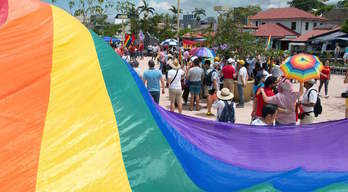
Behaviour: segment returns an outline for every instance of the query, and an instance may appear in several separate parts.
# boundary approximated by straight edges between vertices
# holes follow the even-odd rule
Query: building
[[[185,14],[184,16],[183,14],[183,19],[180,21],[181,27],[186,28],[190,28],[188,29],[194,28],[198,26],[198,23],[194,17],[194,15],[192,14]]]
[[[280,24],[285,27],[301,35],[312,30],[314,28],[322,24],[327,21],[325,18],[315,16],[310,13],[304,11],[293,7],[286,8],[274,8],[263,11],[251,17],[250,18],[250,25],[260,26],[266,24]]]

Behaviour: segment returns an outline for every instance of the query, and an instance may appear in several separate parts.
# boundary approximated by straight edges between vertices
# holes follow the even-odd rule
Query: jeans
[[[160,95],[160,91],[150,91],[150,93],[156,103],[159,104]]]
[[[243,85],[239,84],[237,85],[238,89],[239,101],[239,105],[244,106],[244,89]]]
[[[325,89],[325,95],[328,95],[328,86],[329,80],[326,79],[320,80],[319,90],[319,94],[324,83]]]

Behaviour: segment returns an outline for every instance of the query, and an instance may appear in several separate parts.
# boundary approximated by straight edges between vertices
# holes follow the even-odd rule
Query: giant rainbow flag
[[[35,0],[0,0],[0,191],[42,191],[46,192],[59,191],[137,191],[141,192],[232,191],[348,191],[348,120],[342,120],[301,127],[263,128],[244,125],[232,125],[203,120],[171,113],[154,104],[141,81],[133,70],[99,37],[61,9]]]

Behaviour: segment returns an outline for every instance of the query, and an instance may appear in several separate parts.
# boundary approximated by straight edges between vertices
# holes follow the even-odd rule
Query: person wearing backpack
[[[205,84],[208,88],[208,92],[207,109],[207,116],[214,116],[211,111],[212,105],[214,101],[215,99],[216,101],[216,91],[220,90],[219,89],[219,79],[220,81],[219,72],[219,65],[217,62],[212,65],[212,68],[208,69],[207,72],[205,80]]]
[[[316,116],[318,116],[318,106],[316,106],[317,103],[319,99],[317,90],[314,87],[314,85],[316,81],[315,79],[312,79],[304,83],[304,86],[306,90],[303,96],[303,98],[301,104],[303,111],[300,115],[300,124],[302,125],[314,123],[313,122]]]
[[[234,97],[233,93],[230,92],[228,88],[223,88],[222,90],[217,92],[217,98],[219,99],[218,101],[214,103],[213,107],[217,109],[217,121],[222,122],[231,123],[235,123],[235,111],[236,105],[232,100]]]

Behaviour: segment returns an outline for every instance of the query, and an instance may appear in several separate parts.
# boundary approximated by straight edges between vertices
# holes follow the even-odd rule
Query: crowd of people
[[[245,59],[237,58],[199,58],[195,56],[191,56],[188,50],[184,51],[181,56],[178,51],[158,47],[158,52],[148,63],[148,69],[141,75],[138,68],[138,64],[136,60],[130,62],[146,85],[149,92],[156,103],[159,103],[160,94],[165,92],[165,88],[169,89],[170,110],[173,111],[177,108],[179,113],[182,113],[183,105],[188,105],[188,110],[193,111],[193,110],[200,111],[200,102],[202,98],[207,98],[206,113],[207,116],[216,116],[217,121],[235,123],[236,119],[235,108],[244,108],[244,94],[249,80],[254,80],[253,91],[253,106],[250,123],[253,125],[284,125],[309,124],[313,123],[316,117],[321,114],[322,109],[320,99],[322,86],[325,89],[323,98],[329,98],[328,85],[330,78],[330,68],[328,65],[329,61],[324,63],[324,68],[321,73],[319,89],[317,90],[314,86],[318,80],[312,79],[300,84],[299,89],[295,91],[293,88],[295,81],[284,77],[280,68],[280,64],[286,58],[269,59],[260,55],[256,57],[247,56]],[[238,94],[238,100],[235,100],[235,93]],[[157,62],[159,67],[155,68]],[[235,92],[235,82],[237,89]],[[344,81],[348,83],[348,79]]]

